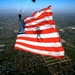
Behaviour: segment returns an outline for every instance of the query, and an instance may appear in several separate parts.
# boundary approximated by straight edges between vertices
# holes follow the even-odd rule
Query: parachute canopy
[[[37,0],[32,0],[34,2]]]

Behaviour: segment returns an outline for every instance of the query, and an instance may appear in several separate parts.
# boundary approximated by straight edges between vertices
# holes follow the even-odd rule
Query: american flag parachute
[[[24,18],[22,21],[21,28],[20,26],[19,32],[17,36],[15,46],[14,48],[20,50],[27,52],[29,52],[42,55],[44,56],[48,56],[56,58],[63,58],[64,56],[64,49],[60,41],[60,37],[57,29],[56,28],[56,24],[53,19],[52,17],[52,13],[51,6],[49,6],[47,7],[42,9],[42,10],[34,12],[30,18],[29,16]]]

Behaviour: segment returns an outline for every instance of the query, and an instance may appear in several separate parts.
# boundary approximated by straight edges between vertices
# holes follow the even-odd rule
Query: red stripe
[[[39,16],[35,18],[31,18],[31,19],[26,21],[24,20],[25,23],[28,23],[36,21],[40,19],[42,19],[46,17],[47,16],[52,16],[52,12],[45,12],[43,13]],[[25,19],[27,19],[26,17]]]
[[[32,16],[33,18],[35,16],[37,12],[40,12],[38,11],[37,11],[33,13]]]
[[[63,51],[63,47],[59,46],[61,47],[50,47],[38,46],[28,44],[20,42],[16,42],[16,44],[22,45],[22,46],[34,49],[37,49],[41,51],[44,50],[42,51],[47,51],[52,52],[50,51],[57,52]]]
[[[37,38],[24,37],[20,36],[21,37],[17,37],[17,39],[28,40],[28,41],[39,42],[45,42],[43,43],[51,42],[55,42],[55,43],[60,41],[60,38],[59,37],[55,38],[39,38],[35,37]]]
[[[48,10],[52,7],[50,6],[47,7],[42,9],[43,10]]]
[[[42,26],[46,24],[55,25],[55,22],[52,20],[47,20],[49,21],[44,21],[34,25],[25,26],[25,28],[31,28],[35,27]]]
[[[34,31],[28,30],[30,31],[25,31],[25,34],[46,34],[51,33],[58,32],[58,30],[53,28],[49,28],[49,29],[42,30]]]
[[[64,56],[55,56],[44,54],[40,54],[33,52],[30,53],[37,54],[43,56],[47,56],[59,59],[64,59]],[[19,47],[16,47],[15,45],[14,49],[18,49],[18,50],[26,52],[31,52],[25,49],[23,49]]]
[[[50,9],[51,6],[46,7],[48,8],[44,8],[40,11],[44,11],[44,12]],[[35,12],[31,15],[34,16],[35,16],[37,12],[41,13],[38,11]]]
[[[50,12],[45,12],[45,11],[42,13],[38,16],[37,15],[36,19],[40,18],[39,19],[43,18],[47,16],[52,16],[52,11]],[[41,13],[40,12],[36,12],[31,16],[33,17],[37,14]],[[35,19],[35,18],[34,17],[34,19]],[[33,19],[32,18],[32,20],[33,20]]]

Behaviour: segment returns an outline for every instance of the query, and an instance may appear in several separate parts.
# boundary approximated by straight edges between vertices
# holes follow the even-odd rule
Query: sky
[[[32,12],[40,10],[43,8],[47,7],[47,6],[51,5],[53,7],[51,9],[55,12],[75,12],[75,0],[36,0],[36,2],[34,3],[30,0],[0,0],[0,11],[4,11],[2,12],[6,11],[7,12],[9,10],[14,10],[14,12],[17,11],[21,11],[19,10],[30,12]]]

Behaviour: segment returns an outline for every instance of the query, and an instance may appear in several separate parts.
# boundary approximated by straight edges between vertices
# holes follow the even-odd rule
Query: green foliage
[[[65,46],[64,49],[65,47],[65,52],[71,59],[75,61],[75,48],[73,48],[69,46]]]
[[[37,70],[34,75],[51,75],[47,67],[46,66],[42,66],[41,64],[40,69]]]

